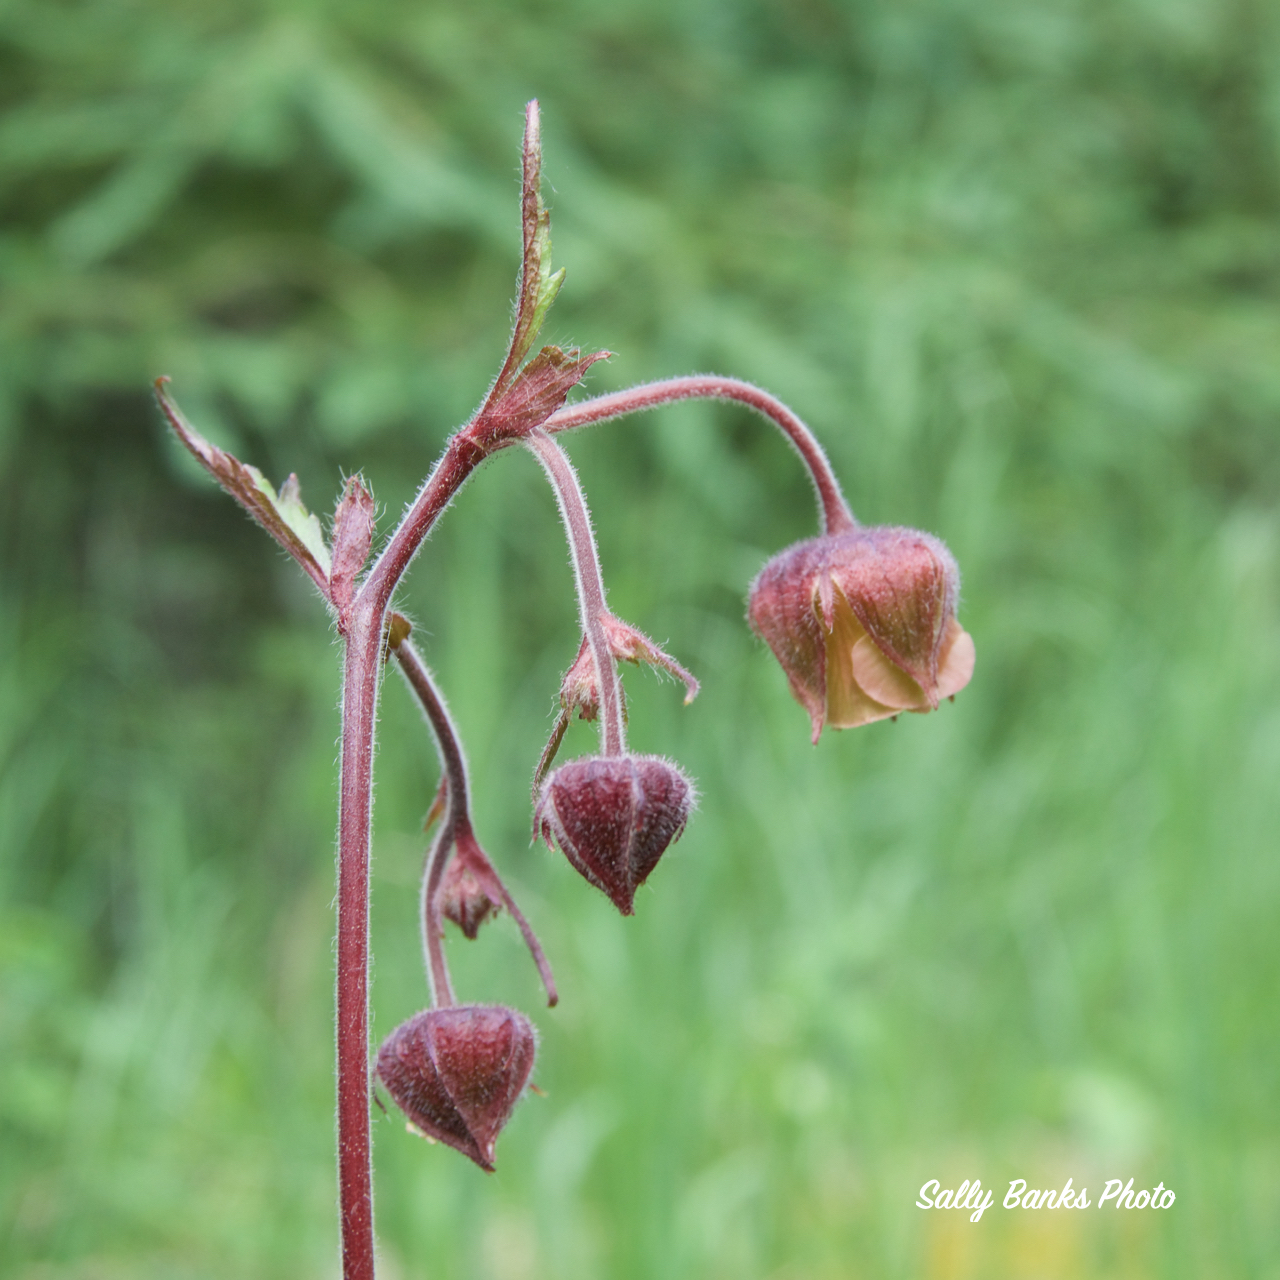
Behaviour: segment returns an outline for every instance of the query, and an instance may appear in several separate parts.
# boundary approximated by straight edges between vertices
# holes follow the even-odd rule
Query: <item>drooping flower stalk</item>
[[[547,419],[542,428],[550,435],[610,420],[624,415],[687,399],[711,399],[739,401],[776,424],[803,461],[815,489],[825,534],[837,534],[858,526],[822,447],[805,423],[782,402],[762,389],[737,379],[708,375],[693,375],[644,384],[563,407]]]
[[[562,448],[540,429],[529,432],[524,442],[539,460],[554,490],[570,548],[582,626],[593,658],[598,685],[601,755],[608,757],[625,755],[627,749],[620,682],[613,650],[604,623],[606,612],[605,593],[589,514],[573,466]]]
[[[446,703],[422,657],[407,636],[407,623],[401,615],[392,613],[388,645],[412,691],[421,703],[435,738],[445,784],[445,810],[424,866],[420,904],[424,952],[434,1005],[453,1005],[455,1000],[442,942],[442,916],[439,892],[448,861],[455,849],[465,853],[469,865],[482,879],[484,889],[496,897],[518,925],[547,991],[549,1007],[557,1004],[558,996],[550,965],[531,926],[474,836],[470,811],[469,786],[466,762],[460,739]]]

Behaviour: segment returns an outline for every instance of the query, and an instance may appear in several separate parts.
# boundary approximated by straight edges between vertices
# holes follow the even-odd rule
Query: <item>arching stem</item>
[[[553,434],[613,419],[630,413],[688,399],[715,399],[741,402],[773,422],[788,439],[804,463],[815,489],[825,534],[836,534],[858,526],[822,447],[804,422],[778,399],[756,386],[736,379],[707,375],[695,375],[645,384],[561,408],[543,424],[546,432]]]
[[[599,713],[602,756],[619,756],[627,753],[620,684],[615,658],[603,622],[606,609],[604,589],[590,518],[574,469],[565,451],[540,428],[529,433],[524,442],[539,460],[555,492],[571,553],[583,629],[593,656],[599,689]]]

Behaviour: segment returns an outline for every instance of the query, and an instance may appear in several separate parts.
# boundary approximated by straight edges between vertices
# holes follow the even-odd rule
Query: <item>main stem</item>
[[[340,783],[336,1008],[339,1190],[344,1280],[374,1280],[375,1254],[373,1224],[370,1115],[368,984],[368,916],[375,725],[385,622],[392,592],[434,523],[485,454],[463,431],[454,436],[341,620],[345,642]]]
[[[365,608],[353,617],[347,629],[344,671],[339,832],[337,978],[336,986],[338,1159],[344,1280],[374,1280],[374,1255],[369,1099],[368,949],[369,858],[372,805],[372,772],[381,639],[381,612]]]

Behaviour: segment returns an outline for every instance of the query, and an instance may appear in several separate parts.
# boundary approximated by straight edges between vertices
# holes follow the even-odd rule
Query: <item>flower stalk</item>
[[[711,375],[693,375],[648,383],[565,406],[547,419],[543,430],[552,435],[684,400],[709,399],[741,402],[773,423],[791,444],[807,470],[815,490],[824,533],[837,534],[858,526],[823,448],[806,424],[780,400],[754,385],[736,379]]]
[[[627,752],[621,689],[614,653],[603,621],[607,613],[604,587],[589,514],[572,464],[563,450],[545,431],[536,430],[529,433],[525,443],[541,464],[555,493],[570,548],[582,626],[593,660],[598,691],[601,750],[602,756],[621,756]]]
[[[408,622],[400,615],[393,612],[388,630],[389,648],[409,686],[423,708],[434,735],[441,764],[445,795],[445,810],[424,866],[420,902],[424,951],[434,1005],[453,1005],[455,1000],[442,941],[441,884],[451,855],[456,851],[466,857],[468,865],[484,887],[511,915],[526,942],[547,992],[549,1008],[557,1005],[558,995],[550,965],[528,921],[474,836],[470,811],[468,774],[461,740],[445,702],[425,662],[408,637]]]

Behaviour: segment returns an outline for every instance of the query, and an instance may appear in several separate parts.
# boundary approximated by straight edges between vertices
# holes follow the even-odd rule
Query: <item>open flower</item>
[[[975,655],[973,640],[955,618],[959,576],[953,557],[941,541],[917,530],[877,525],[798,542],[766,563],[750,590],[748,614],[753,629],[768,643],[787,675],[793,694],[810,715],[815,743],[825,723],[834,728],[854,727],[909,711],[926,712],[963,688],[972,677]]]

